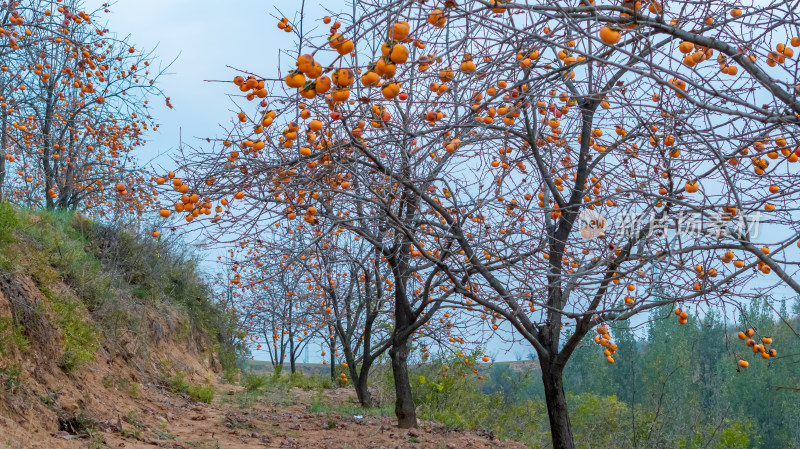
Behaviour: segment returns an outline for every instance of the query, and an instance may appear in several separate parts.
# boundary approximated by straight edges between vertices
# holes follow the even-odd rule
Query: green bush
[[[173,376],[168,379],[167,383],[170,388],[173,392],[187,393],[191,385],[186,379],[186,374],[182,371],[177,371]]]
[[[196,402],[211,403],[215,395],[215,390],[213,385],[194,385],[189,387],[187,393],[192,401]]]
[[[251,370],[243,374],[241,380],[241,384],[247,392],[253,392],[261,390],[265,388],[269,383],[269,377],[265,375],[258,374]]]

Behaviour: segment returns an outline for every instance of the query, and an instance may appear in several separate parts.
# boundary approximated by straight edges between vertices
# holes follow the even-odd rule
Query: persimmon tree
[[[2,109],[5,172],[16,171],[18,176],[5,177],[5,193],[10,199],[30,207],[82,209],[97,217],[109,217],[118,213],[143,214],[152,194],[132,152],[146,143],[145,132],[158,127],[149,115],[149,98],[161,94],[155,82],[162,71],[150,67],[151,53],[143,53],[128,42],[130,38],[120,39],[96,22],[105,10],[85,12],[81,1],[31,1],[16,3],[17,22],[5,32],[26,43],[3,55],[1,81],[4,91]]]
[[[679,31],[680,19],[663,29],[663,7],[651,4],[653,18],[622,6],[573,7],[494,4],[493,12],[516,19],[525,14],[529,21],[512,34],[528,37],[503,59],[520,73],[510,95],[539,100],[522,114],[523,122],[519,129],[502,113],[514,148],[501,147],[497,163],[497,190],[485,199],[507,203],[505,207],[487,207],[479,220],[500,231],[472,244],[458,216],[438,207],[466,254],[469,271],[480,277],[479,290],[489,289],[496,298],[479,295],[473,284],[456,285],[461,293],[500,314],[535,347],[540,360],[555,448],[573,446],[560,376],[573,349],[593,326],[611,364],[615,348],[603,323],[623,320],[670,301],[698,307],[738,305],[754,277],[774,271],[793,288],[793,280],[785,275],[785,263],[769,263],[770,245],[781,251],[799,239],[792,225],[791,186],[784,184],[797,157],[784,135],[797,127],[796,78],[791,70],[766,74],[741,47],[766,55],[768,68],[791,62],[792,50],[782,43],[768,49],[771,41],[749,40],[746,47],[707,37],[717,18],[731,27],[750,28],[776,9],[753,10],[749,19],[740,19],[741,11],[721,5],[717,11],[698,11],[700,23],[710,30]],[[764,247],[748,229],[758,220],[783,229]],[[514,109],[507,101],[477,106],[478,120],[492,128],[496,111]],[[474,191],[461,184],[462,200],[454,206],[471,204]],[[701,65],[716,51],[729,52],[710,67]],[[766,347],[747,341],[760,358],[771,357]],[[773,32],[788,42],[790,29],[779,23]],[[748,75],[728,80],[739,72],[731,67],[740,62]],[[620,225],[613,234],[602,228],[610,219]],[[538,170],[527,174],[518,162],[527,161]],[[768,102],[766,107],[749,97],[755,91]],[[505,81],[487,89],[487,96],[504,87]],[[677,309],[680,321],[686,322],[689,312]],[[779,159],[779,166],[770,170],[767,159]],[[592,240],[601,230],[607,233],[603,241]],[[525,196],[506,202],[503,194]],[[533,250],[523,256],[518,243]],[[511,173],[518,168],[528,183]],[[780,201],[785,215],[775,212]],[[621,41],[623,30],[631,41]],[[509,151],[520,156],[509,161]],[[533,214],[534,222],[521,225]]]
[[[490,333],[508,329],[532,346],[540,362],[554,448],[574,447],[561,376],[575,347],[594,328],[599,351],[612,364],[615,348],[608,326],[672,303],[681,323],[713,306],[732,311],[760,285],[785,285],[800,292],[794,277],[797,263],[788,250],[798,241],[795,173],[800,88],[793,48],[800,46],[797,17],[791,2],[778,1],[763,5],[633,2],[601,4],[574,2],[493,2],[359,2],[352,11],[323,21],[332,31],[327,40],[305,38],[281,80],[239,76],[233,81],[246,100],[259,101],[258,108],[243,108],[215,151],[186,153],[178,165],[201,202],[181,201],[176,207],[190,221],[212,213],[212,202],[221,201],[217,215],[197,226],[238,236],[267,234],[274,220],[299,220],[310,241],[321,241],[332,232],[346,232],[372,245],[391,270],[394,326],[390,349],[397,393],[396,413],[401,428],[417,425],[406,365],[410,338],[434,321],[445,335],[453,327],[450,311],[476,318]],[[748,345],[761,360],[772,356],[765,342],[754,342],[755,330],[744,333]],[[297,29],[299,24],[281,19],[279,28]],[[749,363],[739,354],[741,369]]]
[[[39,44],[34,38],[34,32],[54,34],[57,32],[52,23],[42,24],[47,14],[42,2],[29,1],[22,4],[15,2],[0,4],[0,25],[3,42],[0,46],[0,58],[4,63],[2,82],[0,86],[0,95],[3,104],[0,114],[2,118],[0,133],[0,148],[2,152],[0,160],[0,201],[5,199],[4,187],[7,174],[7,165],[15,161],[13,154],[7,148],[12,143],[11,136],[17,126],[12,127],[9,118],[14,119],[18,110],[15,106],[17,100],[11,93],[19,94],[21,100],[24,96],[25,90],[19,82],[17,75],[9,74],[9,65],[12,71],[16,65],[10,62],[21,60],[22,50]]]
[[[224,268],[230,271],[228,283],[234,296],[229,305],[230,312],[240,317],[240,325],[250,339],[253,349],[266,351],[275,370],[280,371],[288,358],[291,373],[296,372],[296,364],[298,357],[320,331],[320,327],[316,325],[317,317],[321,315],[319,306],[315,304],[316,293],[308,288],[308,279],[295,260],[290,260],[286,250],[282,248],[275,248],[261,241],[246,241],[238,247],[230,249]]]
[[[390,119],[389,114],[380,103],[353,109],[352,115],[341,121],[344,127],[334,126],[322,132],[325,123],[317,119],[308,122],[304,139],[309,147],[295,148],[300,125],[294,121],[311,118],[312,113],[330,123],[338,123],[343,110],[330,115],[325,102],[304,103],[295,90],[289,90],[277,103],[281,110],[265,110],[270,104],[264,99],[254,119],[243,111],[237,116],[241,125],[232,129],[230,137],[222,142],[222,153],[211,154],[208,158],[196,155],[181,162],[181,171],[188,174],[174,185],[186,185],[185,179],[192,179],[184,194],[197,191],[197,198],[228,196],[223,202],[230,207],[225,216],[212,217],[222,235],[234,228],[234,235],[241,236],[241,218],[253,224],[245,231],[251,235],[260,235],[270,228],[276,216],[296,220],[300,212],[305,223],[296,227],[311,232],[312,239],[331,232],[347,232],[373,246],[391,270],[392,280],[384,283],[385,289],[393,295],[392,314],[394,322],[390,353],[396,388],[398,418],[403,426],[416,426],[415,409],[411,395],[407,363],[412,336],[433,317],[440,304],[434,297],[451,295],[451,290],[435,291],[445,279],[426,260],[420,265],[411,262],[411,258],[431,249],[421,249],[424,244],[416,234],[426,229],[426,218],[418,214],[418,200],[411,190],[403,189],[394,177],[410,174],[418,161],[426,162],[423,171],[437,170],[438,165],[420,153],[409,154],[412,133],[395,128],[385,135],[373,135],[371,139],[389,138],[380,154],[401,152],[405,155],[392,154],[390,170],[380,166],[361,151],[366,147],[351,132],[363,137],[366,120],[373,121],[376,129]],[[322,75],[321,65],[301,57],[305,70],[319,71],[313,85],[301,92],[304,96],[315,98],[316,92],[326,92],[326,84],[336,83],[334,102],[340,103],[350,97],[349,86],[355,83],[355,73],[347,66],[340,68],[329,77]],[[235,81],[248,100],[266,97],[264,79],[238,77]],[[189,222],[211,211],[205,207],[190,207]],[[386,220],[403,221],[412,232],[397,232]],[[243,189],[244,183],[255,186],[254,178],[260,178],[260,192]],[[393,83],[386,92],[391,96],[398,96],[399,85]],[[383,98],[377,91],[363,86],[363,94]],[[279,114],[286,127],[283,131],[272,123]],[[187,202],[179,202],[174,210],[185,213]],[[432,175],[427,173],[420,182],[430,184]],[[309,171],[301,177],[296,175],[298,170]],[[262,151],[270,139],[270,151]],[[345,49],[353,44],[342,39]],[[238,149],[228,149],[236,140]],[[286,89],[281,79],[278,89]]]
[[[304,263],[305,269],[311,276],[316,288],[322,292],[328,329],[332,329],[341,345],[343,358],[361,405],[367,407],[372,405],[371,395],[368,388],[369,374],[373,364],[389,347],[388,323],[387,300],[384,289],[384,283],[389,271],[380,262],[380,255],[372,245],[359,245],[357,241],[347,239],[347,235],[335,234],[316,243],[314,248],[317,260],[313,265],[308,262]]]

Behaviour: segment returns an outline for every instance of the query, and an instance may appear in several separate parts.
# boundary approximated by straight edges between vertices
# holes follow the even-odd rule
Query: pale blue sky
[[[228,123],[235,114],[231,112],[235,106],[226,95],[239,92],[229,83],[207,82],[203,80],[232,80],[239,72],[225,66],[231,66],[266,76],[277,75],[278,49],[293,46],[291,35],[277,28],[275,5],[282,5],[289,19],[300,2],[257,2],[238,0],[219,2],[188,0],[121,0],[111,6],[110,13],[101,15],[108,23],[108,28],[120,36],[129,35],[137,48],[148,49],[157,48],[156,53],[164,66],[177,57],[166,76],[159,81],[160,86],[171,99],[174,109],[168,109],[162,100],[156,100],[153,115],[161,125],[159,132],[150,134],[142,156],[155,156],[177,147],[181,134],[185,143],[198,144],[196,137],[213,137],[219,130],[219,123]],[[87,8],[100,7],[104,2],[100,0],[87,1]],[[313,17],[320,7],[309,7],[310,13]]]

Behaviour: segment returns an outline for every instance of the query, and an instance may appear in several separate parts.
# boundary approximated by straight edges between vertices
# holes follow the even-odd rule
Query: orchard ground
[[[195,402],[181,396],[175,396],[160,385],[142,385],[137,399],[121,398],[114,394],[100,392],[100,401],[116,404],[106,417],[85,418],[87,431],[77,435],[67,431],[30,433],[11,420],[0,418],[0,427],[6,447],[67,449],[92,447],[163,448],[228,448],[232,449],[257,447],[280,448],[487,448],[525,448],[520,443],[495,441],[489,435],[448,429],[434,422],[421,421],[421,429],[402,430],[393,425],[393,414],[390,409],[382,417],[379,412],[360,410],[352,388],[344,387],[327,390],[292,388],[277,388],[256,396],[241,387],[228,384],[216,385],[217,395],[210,404]]]

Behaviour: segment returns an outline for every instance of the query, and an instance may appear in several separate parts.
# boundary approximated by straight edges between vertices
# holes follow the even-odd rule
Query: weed
[[[187,393],[192,401],[196,402],[211,403],[215,395],[215,390],[213,385],[204,385],[200,386],[198,385],[196,386],[190,386]]]
[[[158,440],[171,441],[176,441],[177,439],[175,436],[169,433],[163,432],[158,432],[157,431],[156,436]]]
[[[309,408],[309,412],[314,413],[333,413],[339,415],[346,416],[363,415],[376,417],[381,416],[391,416],[394,412],[390,406],[376,407],[370,407],[366,408],[356,404],[348,402],[332,404],[325,400],[321,396],[317,396],[312,402]]]
[[[131,409],[129,412],[127,421],[133,426],[137,428],[141,428],[143,427],[142,423],[140,423],[138,419],[138,415],[135,410]]]
[[[0,385],[4,388],[13,392],[20,384],[20,378],[22,370],[21,366],[17,364],[12,364],[0,369]]]
[[[258,374],[252,371],[249,371],[242,375],[241,380],[241,385],[244,387],[245,391],[251,392],[255,392],[260,390],[264,388],[268,385],[269,381],[269,377],[265,375]]]
[[[105,445],[105,437],[103,433],[91,430],[88,434],[89,438],[88,445],[89,449],[102,449]]]
[[[52,409],[55,404],[55,396],[56,392],[54,391],[50,391],[45,395],[43,395],[37,396],[40,402],[48,407]]]
[[[20,324],[15,322],[12,317],[0,317],[0,357],[4,357],[14,350],[22,352],[27,350],[29,347],[29,341],[24,334],[24,327]]]
[[[309,410],[312,413],[325,413],[330,411],[330,409],[327,404],[321,401],[322,400],[315,399],[311,404]]]
[[[186,379],[186,374],[182,371],[178,370],[173,376],[168,379],[167,383],[170,388],[172,392],[178,392],[186,394],[190,386],[189,382]]]
[[[52,307],[56,315],[54,322],[61,328],[65,341],[65,350],[59,365],[67,372],[72,372],[95,359],[93,355],[97,348],[98,340],[98,332],[86,322],[81,311],[85,309],[83,305],[76,300],[56,294],[48,289],[42,288],[43,292],[52,302]]]
[[[136,382],[132,382],[130,385],[129,392],[128,390],[129,396],[133,399],[138,399],[140,394],[139,393],[139,388],[140,384]]]
[[[125,438],[133,438],[139,440],[140,440],[142,434],[140,429],[135,429],[131,430],[125,429],[121,429],[120,432],[121,436]]]
[[[173,376],[168,379],[167,383],[172,391],[182,393],[188,395],[191,400],[195,402],[199,402],[210,403],[213,399],[215,395],[215,390],[213,385],[194,385],[186,380],[186,374],[182,371],[178,370]]]

